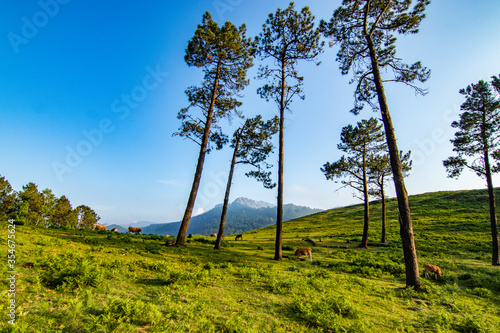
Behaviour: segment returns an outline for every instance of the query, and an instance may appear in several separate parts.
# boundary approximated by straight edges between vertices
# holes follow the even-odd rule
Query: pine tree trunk
[[[381,189],[381,193],[382,213],[382,230],[381,241],[382,243],[386,243],[386,206],[385,197],[384,186],[382,182]]]
[[[398,207],[400,214],[400,233],[402,241],[405,262],[406,276],[406,286],[414,288],[416,290],[420,290],[420,280],[418,262],[410,211],[410,207],[402,170],[399,151],[397,144],[395,133],[387,102],[383,85],[375,48],[370,35],[365,30],[365,36],[367,41],[371,59],[374,81],[376,88],[382,118],[384,125],[389,152],[391,164],[398,202]]]
[[[490,221],[491,226],[492,246],[492,265],[496,266],[500,265],[500,257],[499,244],[497,224],[496,207],[495,196],[491,172],[491,168],[489,160],[489,155],[487,150],[484,155],[485,162],[486,176],[488,189],[489,199]]]
[[[229,200],[230,191],[234,170],[235,165],[240,142],[240,136],[238,133],[236,143],[234,150],[227,183],[221,217],[220,225],[216,241],[214,249],[219,250],[221,249],[221,244],[223,236],[225,225],[225,221]]]
[[[280,117],[279,126],[279,150],[278,183],[277,208],[276,233],[275,250],[275,260],[282,260],[282,239],[283,217],[283,180],[284,158],[284,127],[285,105],[285,64],[286,64],[284,59],[282,60],[281,85]]]
[[[207,114],[204,131],[203,135],[195,174],[191,190],[186,208],[179,230],[175,245],[178,246],[185,246],[185,239],[196,198],[202,174],[205,157],[206,155],[209,138],[213,112],[214,110],[218,87],[221,64],[221,61],[219,60],[214,81],[211,99],[211,103]]]
[[[368,245],[368,241],[369,219],[369,201],[368,184],[366,168],[366,153],[364,153],[363,156],[363,185],[364,207],[364,223],[362,240],[359,246],[358,247],[367,249]],[[366,152],[366,148],[365,146],[365,150]]]

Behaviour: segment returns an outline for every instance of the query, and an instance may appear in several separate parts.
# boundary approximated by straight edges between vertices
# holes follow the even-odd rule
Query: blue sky
[[[104,224],[116,223],[126,225],[137,221],[168,222],[181,220],[188,197],[199,149],[194,143],[172,136],[180,124],[176,116],[179,109],[187,105],[184,89],[200,83],[202,72],[186,65],[183,59],[185,48],[204,12],[208,10],[219,24],[229,20],[238,26],[246,22],[249,36],[257,36],[268,14],[288,5],[289,1],[231,0],[189,1],[48,0],[34,1],[2,1],[0,12],[0,174],[8,179],[17,191],[32,180],[40,189],[51,188],[57,196],[66,195],[74,206],[87,203],[100,215]],[[500,29],[500,1],[439,0],[431,3],[419,34],[400,38],[398,42],[398,55],[409,63],[419,60],[432,70],[431,79],[423,86],[429,89],[429,95],[417,96],[406,86],[387,85],[386,90],[400,149],[413,151],[414,168],[407,180],[407,188],[410,194],[444,190],[485,188],[485,181],[467,172],[458,180],[448,179],[441,161],[452,154],[451,139],[454,133],[449,123],[457,119],[462,98],[458,90],[478,81],[500,73],[498,33]],[[351,76],[341,76],[335,58],[337,48],[325,49],[320,67],[307,63],[299,66],[305,78],[305,101],[297,100],[291,106],[293,113],[287,115],[285,135],[285,202],[325,209],[359,202],[348,189],[336,191],[339,185],[326,180],[319,168],[326,162],[337,160],[342,154],[336,149],[342,127],[379,114],[367,110],[357,117],[349,113],[353,100],[353,86],[348,84]],[[228,147],[207,156],[196,209],[199,214],[222,202],[231,153]],[[231,199],[242,196],[275,203],[276,191],[264,189],[261,184],[243,175],[248,170],[243,167],[236,170]],[[242,110],[250,117],[260,113],[266,118],[272,118],[277,107],[258,98],[255,90],[264,83],[255,80],[257,65],[248,72],[251,83],[244,93]],[[317,19],[329,19],[341,0],[335,1],[295,1],[297,9],[308,5]],[[224,125],[230,135],[238,122]],[[271,164],[277,165],[277,154],[270,157]],[[500,177],[493,179],[500,186]]]

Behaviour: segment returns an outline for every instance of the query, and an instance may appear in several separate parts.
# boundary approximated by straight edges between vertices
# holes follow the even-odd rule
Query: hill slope
[[[164,247],[165,237],[154,235],[137,235],[62,229],[50,229],[16,226],[16,326],[0,321],[0,332],[297,332],[422,332],[496,332],[500,326],[500,268],[489,265],[491,259],[487,191],[462,191],[424,194],[410,198],[420,267],[424,262],[439,265],[446,276],[439,280],[421,280],[425,294],[404,289],[404,268],[395,200],[388,202],[388,244],[378,243],[380,203],[371,204],[372,219],[368,251],[356,248],[361,238],[363,223],[363,206],[359,205],[319,213],[284,223],[284,260],[274,262],[274,227],[269,227],[245,233],[242,241],[224,241],[222,251],[213,251],[213,240],[199,236],[188,240],[187,247]],[[319,245],[313,248],[313,263],[299,260],[292,256],[297,247],[311,246],[302,237],[311,237]],[[4,301],[0,303],[0,309],[6,313],[9,280],[1,279]],[[349,248],[330,248],[320,246],[345,246]]]
[[[228,205],[224,234],[229,235],[257,229],[275,224],[276,216],[276,210],[275,205],[261,201],[256,201],[246,198],[238,198]],[[217,233],[219,228],[222,209],[222,205],[217,205],[212,209],[203,214],[191,218],[188,230],[188,234],[195,234],[208,236],[213,233]],[[180,225],[180,221],[175,223],[155,224],[145,227],[143,233],[147,234],[170,235],[177,235]],[[320,209],[314,209],[307,207],[290,204],[284,205],[284,221],[312,214],[321,211]]]

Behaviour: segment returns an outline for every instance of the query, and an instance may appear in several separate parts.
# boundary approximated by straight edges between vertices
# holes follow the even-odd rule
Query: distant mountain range
[[[261,201],[257,201],[241,197],[229,204],[226,219],[224,234],[229,235],[257,229],[272,225],[276,223],[276,205]],[[187,233],[207,236],[213,233],[217,233],[219,228],[222,209],[222,203],[212,209],[204,213],[191,218]],[[143,227],[143,234],[153,234],[177,236],[181,221],[169,223],[152,224]],[[283,208],[283,220],[286,221],[316,213],[322,211],[321,209],[315,209],[303,206],[299,206],[292,204],[286,204]],[[140,222],[142,226],[148,222]]]

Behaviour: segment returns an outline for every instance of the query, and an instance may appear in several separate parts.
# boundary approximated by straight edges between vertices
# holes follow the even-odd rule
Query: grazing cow
[[[111,228],[111,232],[116,232],[119,230],[117,228],[113,228],[112,230]]]
[[[236,234],[235,241],[237,241],[239,239],[243,240],[242,235],[243,234],[238,234],[237,236]]]
[[[211,237],[217,237],[217,235],[218,234],[214,233],[209,236]]]
[[[439,267],[434,265],[428,264],[424,264],[425,273],[425,277],[428,279],[430,279],[429,272],[434,273],[434,276],[436,280],[438,275],[442,277],[444,276],[444,275]]]
[[[104,231],[108,230],[106,228],[106,226],[98,224],[94,224],[92,228],[92,230],[99,230]]]
[[[169,235],[164,236],[167,238],[168,238],[171,236]]]
[[[193,239],[193,235],[191,234],[189,234],[187,238],[191,239],[192,237]]]
[[[312,252],[311,248],[298,248],[294,254],[294,256],[298,257],[298,258],[302,259],[302,255],[308,255],[312,263]]]
[[[137,234],[141,232],[142,232],[143,229],[142,228],[130,227],[128,229],[129,232],[133,232]]]

